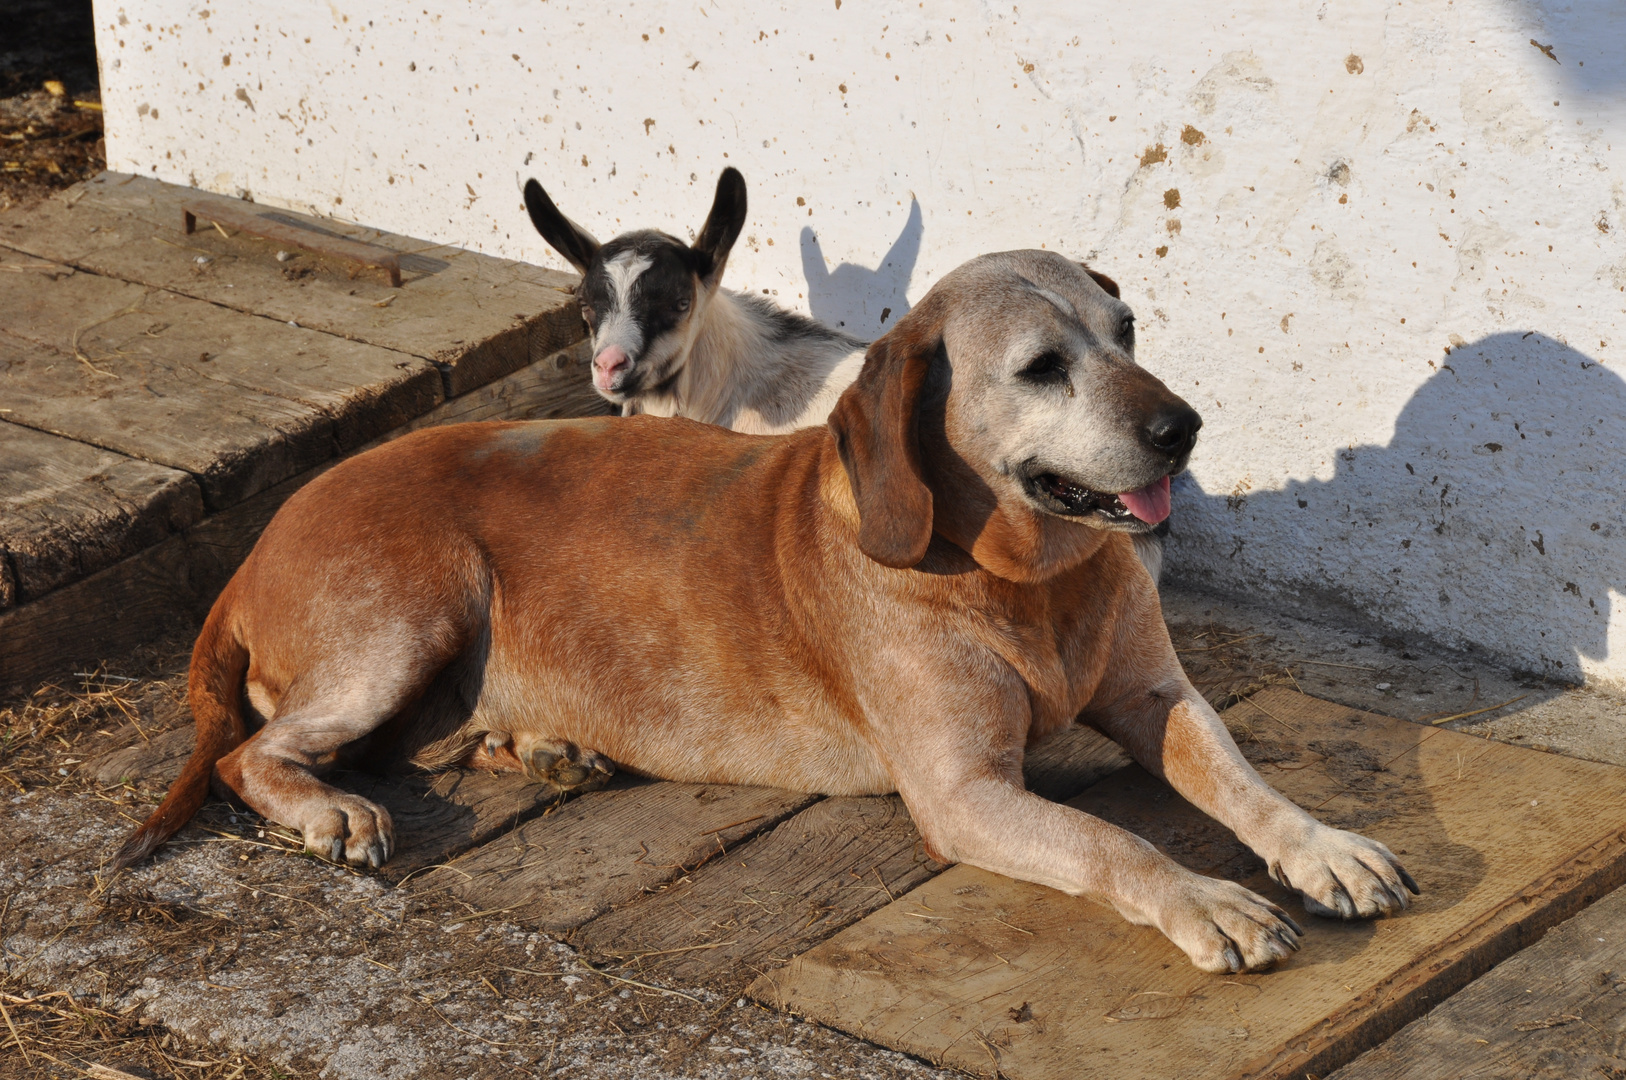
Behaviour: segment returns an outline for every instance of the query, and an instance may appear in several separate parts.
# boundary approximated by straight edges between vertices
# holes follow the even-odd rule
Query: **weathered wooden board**
[[[278,262],[278,244],[243,234],[225,235],[200,216],[196,233],[184,234],[182,205],[209,198],[194,190],[124,174],[107,173],[26,210],[0,211],[0,245],[114,278],[170,290],[244,312],[263,315],[435,361],[444,371],[446,396],[456,396],[509,373],[584,336],[571,275],[272,207],[256,209],[319,235],[322,231],[402,251],[403,288],[392,289],[385,274],[300,251]],[[512,194],[515,228],[532,230],[517,194]],[[241,210],[242,201],[222,199]]]
[[[440,376],[432,364],[418,357],[234,312],[186,296],[89,274],[57,277],[25,272],[8,281],[6,310],[0,314],[0,400],[6,401],[6,419],[188,472],[199,480],[208,507],[219,510],[383,434],[432,409],[442,401]]]
[[[560,801],[556,792],[516,774],[501,774],[455,769],[431,775],[376,776],[353,772],[333,778],[334,785],[382,804],[390,813],[396,830],[396,852],[380,873],[383,877],[396,882],[485,843],[535,817]]]
[[[1618,1078],[1626,1075],[1626,888],[1611,893],[1528,948],[1504,962],[1389,1040],[1329,1076],[1326,1080],[1459,1080],[1466,1077]]]
[[[37,598],[66,583],[80,579],[177,533],[204,516],[199,487],[187,474],[7,422],[8,409],[0,406],[0,562],[9,562],[14,589],[0,588],[0,609]]]
[[[32,602],[0,612],[0,689],[22,688],[46,678],[59,676],[197,622],[187,606],[192,600],[187,544],[184,534],[171,537],[136,555]]]
[[[1362,830],[1395,848],[1426,890],[1411,910],[1397,919],[1345,924],[1310,918],[1303,952],[1279,971],[1225,978],[1201,974],[1155,930],[1128,925],[1110,908],[963,866],[954,868],[752,985],[752,996],[875,1041],[979,1074],[1034,1080],[1052,1077],[1295,1077],[1324,1073],[1348,1061],[1626,878],[1626,772],[1610,766],[1561,758],[1356,711],[1275,687],[1234,708],[1227,716],[1256,734],[1243,748],[1272,784],[1331,824]],[[1232,836],[1135,767],[1092,788],[1070,804],[1140,832],[1191,868],[1240,881],[1296,911],[1303,911]]]
[[[753,971],[777,965],[935,876],[945,868],[926,856],[918,833],[899,797],[825,799],[652,896],[606,914],[580,929],[575,943],[600,954],[640,963],[681,982],[720,977],[737,985]],[[1024,766],[1029,789],[1050,798],[1068,798],[1129,763],[1120,749],[1090,729],[1074,727],[1048,740],[1029,753]]]
[[[185,530],[183,534],[34,601],[0,613],[0,689],[16,686],[99,660],[179,627],[199,622],[283,501],[334,463],[330,461],[264,491]],[[371,445],[425,425],[490,419],[538,419],[603,414],[608,406],[591,388],[584,371],[587,361],[585,344],[578,344],[485,387],[449,401]]]
[[[652,782],[586,794],[442,867],[418,877],[418,889],[445,891],[483,911],[504,911],[514,919],[554,931],[570,930],[661,885],[691,873],[731,847],[771,827],[817,800],[814,796],[767,788]]]

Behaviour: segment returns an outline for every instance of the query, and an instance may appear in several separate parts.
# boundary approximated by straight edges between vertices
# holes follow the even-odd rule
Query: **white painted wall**
[[[555,0],[427,0],[397,5],[320,0],[221,6],[195,0],[96,1],[111,167],[559,266],[529,227],[517,189],[534,174],[567,212],[603,237],[631,227],[698,228],[720,167],[736,164],[750,183],[752,216],[728,280],[873,335],[952,266],[981,251],[1042,244],[1087,259],[1119,280],[1142,320],[1141,359],[1204,412],[1205,436],[1175,504],[1174,576],[1303,602],[1351,605],[1402,629],[1484,649],[1529,667],[1626,689],[1626,68],[1626,7],[1617,0],[1259,0],[1248,2],[813,2],[791,5]]]

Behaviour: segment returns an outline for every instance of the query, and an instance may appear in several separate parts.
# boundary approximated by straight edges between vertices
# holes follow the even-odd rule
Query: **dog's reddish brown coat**
[[[162,807],[119,854],[120,866],[145,856],[196,809],[209,774],[264,815],[302,828],[311,847],[356,862],[388,858],[391,829],[382,809],[328,787],[314,774],[343,757],[518,768],[520,757],[484,737],[567,741],[641,773],[675,780],[770,785],[838,795],[900,791],[933,852],[1069,890],[1104,895],[1135,921],[1155,923],[1210,971],[1263,966],[1295,947],[1285,914],[1241,888],[1187,873],[1123,830],[1022,791],[1022,749],[1082,715],[1240,836],[1295,884],[1330,907],[1354,866],[1372,873],[1350,887],[1363,915],[1405,904],[1385,848],[1318,824],[1263,784],[1181,671],[1130,537],[1042,513],[961,452],[976,440],[952,393],[926,400],[928,368],[943,354],[952,309],[938,287],[880,343],[825,428],[776,437],[746,436],[684,420],[641,418],[471,425],[422,431],[339,465],[289,499],[211,612],[194,654],[191,689],[200,749]],[[1132,363],[1108,372],[1123,401],[1159,403],[1172,395]]]

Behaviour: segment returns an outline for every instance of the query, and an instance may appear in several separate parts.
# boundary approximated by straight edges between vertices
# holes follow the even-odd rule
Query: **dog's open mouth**
[[[1169,516],[1171,505],[1170,481],[1168,475],[1135,491],[1118,493],[1096,492],[1052,472],[1039,472],[1028,477],[1026,483],[1030,496],[1043,507],[1054,513],[1075,517],[1095,515],[1115,523],[1142,523],[1154,527]]]

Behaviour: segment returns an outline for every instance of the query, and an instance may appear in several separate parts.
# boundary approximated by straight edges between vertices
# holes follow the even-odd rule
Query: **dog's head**
[[[523,193],[531,220],[542,237],[584,276],[577,295],[592,335],[594,387],[608,400],[618,403],[668,384],[677,375],[701,312],[720,284],[727,257],[745,222],[746,186],[740,173],[731,167],[721,172],[712,209],[693,246],[656,230],[626,232],[603,245],[562,214],[536,180],[527,181]]]
[[[860,514],[859,544],[866,554],[889,567],[915,566],[924,557],[934,530],[1001,575],[1023,580],[1047,577],[1098,546],[1102,530],[1148,532],[1169,515],[1169,477],[1184,468],[1202,422],[1194,409],[1134,361],[1134,317],[1111,280],[1049,251],[1016,251],[978,257],[942,278],[893,330],[870,347],[860,378],[843,396],[829,420]]]

